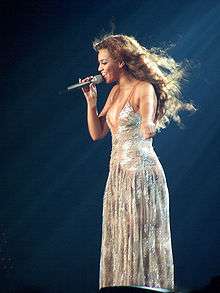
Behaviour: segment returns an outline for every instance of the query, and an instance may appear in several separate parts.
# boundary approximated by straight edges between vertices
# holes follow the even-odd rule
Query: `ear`
[[[123,68],[125,64],[124,60],[123,62],[122,60],[119,64],[119,68]]]

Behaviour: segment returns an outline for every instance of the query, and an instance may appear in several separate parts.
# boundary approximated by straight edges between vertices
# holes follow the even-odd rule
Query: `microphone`
[[[81,88],[92,83],[97,84],[98,84],[104,81],[103,77],[101,76],[103,75],[96,75],[89,81],[84,82],[71,85],[67,87],[64,91],[60,91],[59,94],[67,93],[68,92],[75,89],[80,88]]]

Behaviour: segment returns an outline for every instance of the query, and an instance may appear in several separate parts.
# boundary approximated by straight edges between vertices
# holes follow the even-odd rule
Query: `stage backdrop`
[[[9,289],[35,290],[41,292],[96,292],[98,287],[98,277],[101,237],[102,205],[103,194],[108,172],[108,167],[111,144],[110,134],[103,141],[93,142],[88,133],[86,121],[86,107],[85,98],[79,90],[66,95],[58,95],[60,90],[86,76],[97,73],[97,56],[91,45],[94,38],[111,31],[135,36],[146,47],[170,47],[169,53],[178,61],[189,59],[188,73],[183,88],[183,97],[194,102],[198,111],[194,114],[183,113],[182,118],[185,128],[181,129],[173,123],[154,138],[154,146],[165,171],[170,193],[170,206],[172,237],[175,266],[176,284],[177,288],[193,288],[204,286],[212,276],[220,274],[219,242],[219,114],[220,98],[219,89],[220,63],[219,59],[220,45],[220,6],[219,1],[206,0],[200,1],[126,1],[67,1],[32,0],[28,1],[1,1],[1,84],[1,143],[0,244],[0,287]],[[98,106],[100,110],[110,89],[110,85],[100,84],[98,88]]]

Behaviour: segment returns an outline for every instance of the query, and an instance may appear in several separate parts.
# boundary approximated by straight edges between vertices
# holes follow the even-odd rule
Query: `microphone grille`
[[[97,75],[93,77],[92,82],[96,84],[98,84],[102,82],[103,82],[103,78],[102,75]]]

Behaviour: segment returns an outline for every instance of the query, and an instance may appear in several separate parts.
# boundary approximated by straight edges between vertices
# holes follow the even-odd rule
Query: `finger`
[[[149,130],[145,130],[143,134],[144,139],[148,139],[154,136],[154,132],[153,132]]]
[[[89,86],[90,90],[93,92],[95,92],[96,88],[94,84],[91,83]]]
[[[85,78],[84,77],[83,81],[89,81],[94,78],[92,77],[94,76],[90,76]]]
[[[89,78],[87,77],[83,79],[81,79],[81,82],[85,82],[89,80]]]
[[[91,83],[90,85],[90,89],[91,87],[94,91],[95,87],[95,84]]]
[[[77,79],[79,80],[79,83],[83,83],[82,82],[81,78]],[[82,86],[81,90],[82,88],[82,90],[84,94],[84,90]]]

